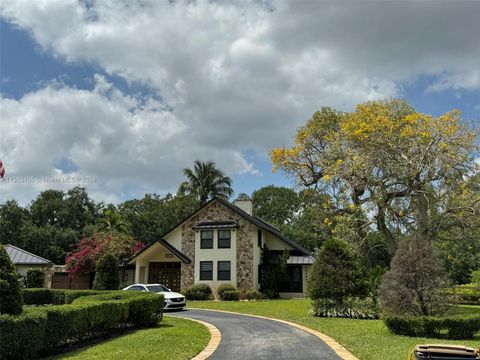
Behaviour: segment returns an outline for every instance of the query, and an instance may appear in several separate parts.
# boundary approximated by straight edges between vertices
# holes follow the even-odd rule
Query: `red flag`
[[[5,172],[6,172],[2,162],[0,159],[0,177],[3,178],[5,174]]]

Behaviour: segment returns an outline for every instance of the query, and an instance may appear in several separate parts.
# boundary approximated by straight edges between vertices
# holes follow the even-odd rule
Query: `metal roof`
[[[314,263],[315,259],[314,257],[310,256],[290,256],[287,260],[287,264],[296,265],[310,265]]]
[[[5,245],[5,249],[11,260],[15,264],[39,265],[46,265],[53,264],[52,262],[46,259],[10,244]]]

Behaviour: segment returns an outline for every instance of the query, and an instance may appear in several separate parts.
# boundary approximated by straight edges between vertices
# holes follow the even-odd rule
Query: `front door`
[[[181,262],[150,262],[149,269],[149,283],[158,283],[163,285],[167,287],[176,292],[180,291],[181,271]]]

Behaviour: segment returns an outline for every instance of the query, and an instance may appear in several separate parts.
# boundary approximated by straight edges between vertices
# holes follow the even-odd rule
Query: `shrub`
[[[14,265],[11,261],[3,245],[0,244],[0,314],[18,314],[22,312],[23,299],[19,280],[19,276]]]
[[[43,271],[38,269],[29,269],[26,274],[25,284],[27,288],[40,288],[44,287],[45,275]]]
[[[210,287],[206,284],[197,284],[190,287],[185,291],[185,295],[188,300],[210,300],[212,297],[212,291]]]
[[[95,275],[93,286],[93,290],[118,290],[119,286],[119,276],[118,261],[116,257],[112,254],[106,253],[100,258],[96,264]]]
[[[221,299],[225,301],[238,301],[240,298],[240,293],[238,290],[234,289],[232,290],[227,290],[223,291]]]
[[[446,317],[420,316],[399,316],[393,315],[384,317],[384,322],[390,331],[395,334],[400,335],[418,337],[431,337],[453,339],[471,339],[480,329],[480,315],[465,317],[458,316]]]
[[[447,296],[450,303],[462,304],[467,305],[480,305],[480,289],[474,286],[468,285],[460,285],[451,288],[443,289],[442,292]]]
[[[164,299],[162,295],[137,292],[129,292],[117,291],[78,298],[71,304],[29,308],[21,315],[17,316],[5,315],[0,316],[0,359],[29,359],[35,357],[38,352],[47,353],[52,349],[65,344],[81,341],[87,338],[121,327],[129,326],[142,327],[155,325],[161,317]]]
[[[264,299],[265,297],[263,294],[256,290],[249,290],[244,292],[243,291],[240,295],[241,300],[242,299],[249,300],[255,300]]]
[[[40,305],[53,304],[57,305],[64,304],[69,304],[79,297],[95,295],[102,293],[101,291],[87,290],[77,290],[55,289],[50,289],[39,288],[35,289],[23,289],[23,295],[24,301],[26,305]]]
[[[378,309],[374,301],[369,298],[364,299],[356,298],[346,298],[340,303],[330,299],[318,299],[313,301],[312,310],[313,315],[321,317],[334,317],[360,319],[378,319]]]
[[[232,284],[228,283],[227,284],[223,284],[218,287],[217,290],[218,297],[223,300],[223,293],[226,291],[236,290],[236,289]]]
[[[416,237],[401,242],[391,262],[391,268],[384,276],[379,289],[379,299],[382,310],[389,314],[401,315],[424,316],[443,314],[448,309],[447,298],[442,291],[446,284],[446,273],[434,251],[430,241]]]
[[[479,289],[480,292],[480,269],[477,270],[472,272],[471,275],[471,279],[472,283]]]
[[[361,269],[359,259],[346,242],[333,239],[328,239],[324,244],[316,256],[316,260],[309,275],[308,286],[308,291],[309,295],[312,300],[321,299],[331,299],[340,302],[346,297],[352,297],[364,295],[366,291],[366,287],[365,278]]]
[[[43,347],[43,339],[45,332],[45,326],[47,318],[46,313],[37,313],[25,312],[19,315],[0,315],[0,358],[6,360],[15,359],[22,360],[36,358],[37,350]]]

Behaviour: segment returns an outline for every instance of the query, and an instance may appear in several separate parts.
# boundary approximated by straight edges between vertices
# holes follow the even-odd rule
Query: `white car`
[[[186,305],[186,301],[185,296],[179,293],[173,292],[168,288],[160,284],[134,284],[122,289],[125,290],[142,291],[147,292],[151,292],[161,294],[164,296],[164,310],[178,310],[183,309]]]

